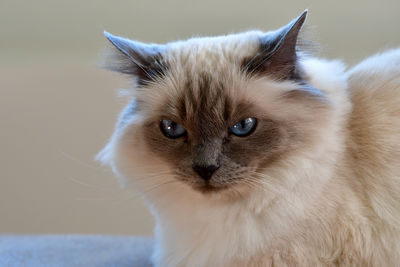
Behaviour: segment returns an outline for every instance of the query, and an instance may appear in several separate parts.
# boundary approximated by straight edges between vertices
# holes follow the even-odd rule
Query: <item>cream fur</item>
[[[100,160],[111,165],[116,174],[129,186],[136,188],[148,203],[156,222],[155,236],[156,246],[153,257],[156,266],[336,266],[397,266],[400,260],[400,48],[368,59],[349,71],[340,62],[315,59],[303,60],[301,64],[310,84],[326,93],[335,111],[316,126],[311,148],[293,154],[283,162],[269,170],[267,175],[273,179],[274,186],[260,186],[241,198],[226,198],[215,196],[205,196],[167,174],[169,167],[163,160],[155,157],[141,141],[141,125],[166,95],[174,94],[170,89],[177,79],[167,79],[152,93],[137,92],[135,97],[148,99],[148,110],[124,119],[126,126],[117,129],[106,148],[99,155]],[[249,84],[244,95],[253,96],[256,103],[260,101],[260,95],[288,89],[296,85],[273,82],[267,79],[261,79]],[[207,40],[199,42],[195,40],[191,47],[198,59],[190,58],[190,48],[187,54],[177,49],[181,53],[177,68],[207,58],[199,52],[202,46],[214,45],[218,50],[218,42]],[[286,110],[281,117],[296,113],[296,110]],[[256,48],[249,43],[246,52]],[[229,51],[241,48],[236,44]],[[217,64],[225,64],[220,59],[216,59]]]

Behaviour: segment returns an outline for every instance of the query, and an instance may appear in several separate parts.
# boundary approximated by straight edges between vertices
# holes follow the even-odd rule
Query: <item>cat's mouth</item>
[[[193,185],[192,187],[196,190],[201,192],[202,193],[207,194],[219,192],[224,190],[228,188],[228,186],[226,185],[221,185],[217,186],[210,184],[212,183],[206,182],[204,184],[198,185]]]
[[[175,176],[176,179],[192,188],[194,190],[204,194],[208,194],[217,193],[228,190],[237,185],[242,180],[241,177],[231,178],[227,181],[225,179],[221,179],[218,175],[214,175],[211,179],[201,179],[195,174],[192,175],[182,174],[178,172]]]

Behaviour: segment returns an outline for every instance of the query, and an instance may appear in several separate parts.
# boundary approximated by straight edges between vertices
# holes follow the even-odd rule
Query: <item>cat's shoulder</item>
[[[397,136],[400,131],[400,48],[398,48],[374,55],[366,59],[348,71],[348,89],[353,108],[351,122],[355,125],[359,125],[355,128],[363,129],[361,135],[367,135],[368,132],[374,132],[373,136],[393,135]],[[384,142],[385,138],[372,141],[373,143]],[[393,146],[390,141],[387,145],[391,147]],[[400,152],[400,146],[398,148]]]
[[[382,89],[385,85],[389,83],[391,84],[396,83],[400,86],[400,48],[398,48],[379,53],[374,55],[364,60],[360,63],[355,66],[348,71],[350,87],[354,87],[357,88],[362,87],[372,89]]]
[[[348,71],[348,87],[349,93],[353,107],[353,115],[360,120],[364,118],[368,121],[375,119],[374,125],[387,125],[383,128],[388,128],[388,130],[396,132],[400,131],[400,48],[390,50],[377,54],[366,59]],[[379,130],[382,131],[382,126]]]

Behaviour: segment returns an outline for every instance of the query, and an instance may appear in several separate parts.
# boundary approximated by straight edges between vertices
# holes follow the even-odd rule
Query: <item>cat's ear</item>
[[[249,73],[256,73],[267,74],[284,79],[296,79],[298,75],[296,70],[297,56],[297,43],[300,31],[307,17],[308,10],[304,10],[302,14],[283,27],[273,32],[267,33],[260,38],[260,49],[256,56],[250,59],[245,65],[246,69]]]
[[[122,73],[132,75],[136,77],[139,85],[148,83],[158,77],[163,75],[165,68],[162,58],[162,53],[165,46],[157,44],[148,44],[116,36],[104,31],[106,37],[116,48],[107,58],[105,64],[105,68]]]

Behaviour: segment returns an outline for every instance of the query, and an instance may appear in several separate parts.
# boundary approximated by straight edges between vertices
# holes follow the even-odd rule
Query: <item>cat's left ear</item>
[[[162,53],[165,47],[164,45],[154,44],[148,44],[113,35],[105,31],[104,33],[108,40],[114,45],[116,49],[107,59],[105,63],[105,67],[110,70],[132,75],[137,78],[137,81],[139,85],[148,83],[158,77],[163,75],[165,68],[162,58]]]
[[[284,79],[296,79],[297,77],[296,65],[297,61],[297,48],[298,36],[307,16],[308,10],[304,10],[302,14],[283,27],[273,32],[266,33],[265,35],[260,37],[260,49],[256,56],[247,62],[246,69],[249,73],[256,73],[267,74]]]

